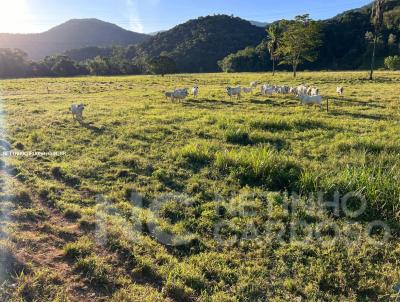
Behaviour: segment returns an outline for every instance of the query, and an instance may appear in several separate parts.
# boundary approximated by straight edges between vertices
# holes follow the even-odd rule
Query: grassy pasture
[[[64,274],[76,276],[84,285],[71,288],[72,279],[60,278],[50,265],[29,264],[25,274],[14,280],[16,288],[10,296],[16,301],[30,301],[26,295],[45,297],[46,301],[74,301],[89,291],[88,301],[393,301],[399,298],[400,270],[398,264],[400,253],[399,235],[400,211],[400,123],[400,73],[378,72],[375,82],[366,81],[364,72],[320,72],[301,74],[295,81],[288,72],[273,77],[268,74],[197,74],[165,76],[97,77],[8,80],[0,82],[2,140],[10,143],[15,151],[50,151],[65,152],[63,156],[2,157],[4,169],[18,185],[4,185],[2,202],[10,207],[9,194],[15,195],[8,220],[3,222],[3,237],[0,250],[12,255],[24,248],[28,254],[36,251],[25,244],[35,236],[25,230],[34,221],[42,230],[44,226],[59,238],[63,259],[67,259]],[[264,97],[257,91],[238,100],[227,97],[225,87],[229,85],[247,86],[254,80],[276,84],[297,85],[303,83],[319,87],[322,95],[330,99],[330,111],[301,106],[294,96]],[[341,210],[338,215],[315,208],[312,203],[319,193],[328,201],[351,192],[366,199],[366,208],[359,216],[351,217]],[[162,93],[175,88],[190,87],[196,84],[201,88],[199,98],[176,102],[166,100]],[[376,220],[385,222],[391,230],[391,237],[383,243],[379,229],[371,239],[364,233],[369,224]],[[75,123],[68,112],[71,103],[87,103],[84,124]],[[29,199],[30,194],[37,197],[43,208],[60,219],[51,221],[41,209],[15,201]],[[300,196],[296,211],[286,205],[293,192]],[[357,209],[360,202],[354,196],[347,201],[348,208]],[[159,239],[162,232],[174,235],[168,243]],[[344,98],[336,96],[336,87],[344,85]],[[321,240],[307,237],[311,230],[320,234]],[[156,211],[152,204],[161,199],[163,203]],[[44,241],[38,248],[49,249],[50,242]],[[333,240],[334,227],[341,235]],[[296,238],[290,238],[290,230],[296,231]],[[172,244],[177,238],[186,244]],[[107,201],[99,204],[99,194]]]

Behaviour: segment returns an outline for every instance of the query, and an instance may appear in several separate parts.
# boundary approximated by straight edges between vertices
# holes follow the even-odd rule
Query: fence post
[[[329,98],[327,98],[327,103],[326,107],[328,114],[329,112]]]

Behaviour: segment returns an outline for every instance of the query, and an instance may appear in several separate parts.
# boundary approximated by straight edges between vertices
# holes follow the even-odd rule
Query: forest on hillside
[[[214,15],[191,20],[168,31],[160,33],[138,45],[105,47],[93,46],[69,50],[62,54],[56,54],[39,61],[31,61],[23,50],[15,49],[0,49],[0,77],[61,76],[69,76],[90,74],[97,75],[136,74],[161,73],[179,73],[216,72],[222,70],[227,72],[268,71],[272,68],[271,56],[267,47],[269,27],[288,21],[278,21],[265,28],[254,26],[249,22],[236,17],[223,15]],[[329,20],[313,21],[318,27],[321,40],[318,44],[316,57],[312,60],[306,60],[299,66],[299,70],[353,70],[368,69],[370,65],[372,44],[366,37],[373,29],[371,18],[372,5],[345,12]],[[386,57],[389,62],[393,57],[395,70],[398,66],[400,27],[400,0],[385,0],[384,5],[383,24],[376,42],[376,67],[381,68],[385,66],[384,61]],[[280,64],[276,69],[287,70],[292,68],[287,64]]]

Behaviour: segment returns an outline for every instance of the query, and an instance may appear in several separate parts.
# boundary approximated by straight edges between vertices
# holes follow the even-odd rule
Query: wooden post
[[[326,106],[328,114],[329,112],[329,98],[327,98],[327,105]]]

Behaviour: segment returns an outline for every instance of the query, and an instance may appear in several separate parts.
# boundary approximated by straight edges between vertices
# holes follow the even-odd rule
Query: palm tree
[[[279,58],[277,51],[280,45],[281,38],[282,34],[282,30],[278,24],[272,24],[272,25],[268,27],[266,31],[267,31],[268,38],[267,43],[267,47],[270,54],[270,57],[273,64],[273,75],[275,75],[275,64],[276,62]]]
[[[371,66],[369,79],[372,80],[373,78],[373,74],[375,67],[375,63],[376,47],[379,40],[379,36],[381,28],[382,28],[384,11],[383,7],[385,0],[375,0],[374,4],[373,5],[371,18],[374,29],[374,31],[372,39],[373,46],[371,62]]]

